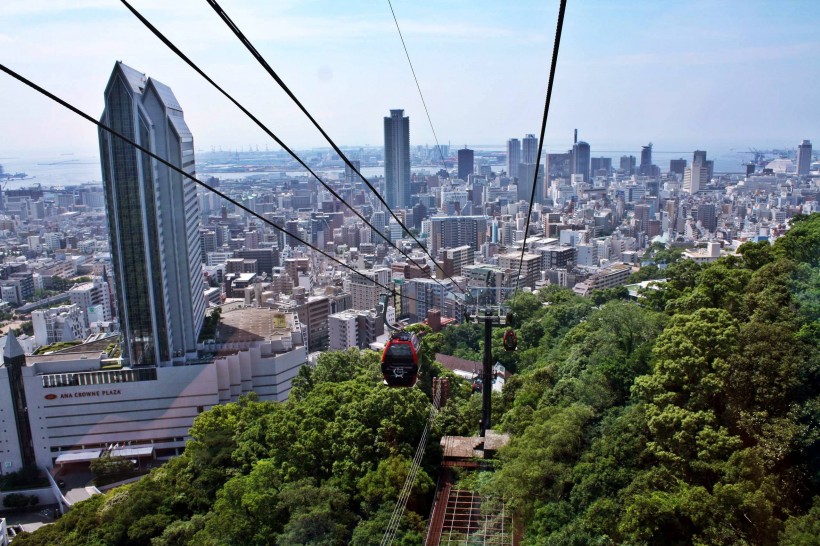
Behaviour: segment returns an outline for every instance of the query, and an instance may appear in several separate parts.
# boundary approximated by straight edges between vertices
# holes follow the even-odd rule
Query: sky
[[[737,149],[796,146],[802,139],[820,140],[820,61],[820,2],[813,0],[754,1],[569,0],[545,140],[548,151],[565,151],[571,144],[574,127],[593,152],[635,150],[652,140],[656,150]],[[558,7],[558,0],[500,2],[496,0],[392,0],[440,143],[454,146],[499,144],[540,130]],[[435,143],[386,0],[222,0],[225,10],[337,143],[344,146],[383,145],[383,117],[400,107],[411,117],[411,145]],[[181,104],[199,150],[279,147],[172,53],[117,0],[3,0],[0,15],[0,61],[97,118],[103,110],[103,91],[117,59],[171,87]],[[326,146],[322,138],[231,33],[204,0],[132,0],[134,6],[289,145],[298,149]],[[97,154],[97,129],[0,72],[0,157]]]

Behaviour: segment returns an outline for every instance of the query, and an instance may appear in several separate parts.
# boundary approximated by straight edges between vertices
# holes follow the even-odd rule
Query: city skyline
[[[818,109],[796,107],[811,102],[810,90],[820,82],[820,69],[811,62],[820,48],[811,28],[812,12],[820,13],[820,6],[810,2],[779,4],[777,12],[764,2],[709,4],[710,18],[690,23],[686,14],[697,10],[697,4],[636,2],[617,7],[601,2],[569,5],[545,146],[551,152],[571,147],[571,130],[579,126],[593,149],[623,149],[653,140],[663,149],[795,146],[820,123]],[[441,10],[426,2],[395,5],[441,143],[503,143],[539,128],[557,5],[529,3],[508,7],[462,4]],[[386,7],[383,13],[369,4],[286,3],[272,7],[247,2],[230,9],[237,22],[337,142],[352,145],[379,145],[382,113],[396,107],[418,120],[411,130],[410,143],[435,143]],[[102,110],[98,94],[112,61],[120,59],[175,85],[202,148],[265,146],[266,138],[159,43],[121,4],[86,0],[72,3],[10,2],[4,6],[1,61],[93,114]],[[285,141],[300,149],[326,145],[204,4],[138,2],[138,8],[207,71],[276,129]],[[25,153],[93,153],[96,136],[80,122],[6,77],[0,79],[0,93],[9,98],[1,108],[0,157]],[[480,82],[474,86],[446,86],[450,80]]]

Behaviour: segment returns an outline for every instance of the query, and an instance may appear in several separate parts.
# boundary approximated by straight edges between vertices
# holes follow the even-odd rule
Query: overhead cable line
[[[387,0],[398,32],[405,53],[423,105],[430,127],[434,137],[441,160],[445,170],[447,169],[446,162],[433,125],[430,114],[428,109],[417,77],[405,42],[392,4],[391,0]]]
[[[301,238],[297,235],[291,233],[234,199],[217,190],[190,174],[106,125],[69,103],[4,65],[0,63],[1,70],[19,81],[103,130],[129,144],[136,149],[197,184],[258,219],[319,253],[377,286],[386,290],[395,297],[401,297],[424,304],[421,300],[400,294],[387,286],[371,278]]]
[[[432,422],[436,415],[439,409],[441,400],[441,388],[436,393],[432,402],[431,408],[411,465],[391,516],[382,539],[380,546],[388,546],[393,543],[408,501],[412,492],[417,477],[420,470],[421,462],[426,449]]]
[[[254,122],[261,129],[278,144],[338,200],[347,207],[368,226],[383,237],[387,244],[396,249],[399,253],[416,266],[425,274],[441,286],[447,288],[441,282],[426,271],[424,266],[416,261],[386,237],[354,207],[349,204],[329,185],[317,174],[288,146],[261,121],[212,79],[207,74],[137,10],[125,0],[120,1],[160,40],[179,57]]]
[[[522,269],[532,211],[535,196],[541,157],[546,128],[557,63],[566,6],[566,0],[560,0],[560,4],[555,35],[548,85],[545,104],[541,128],[541,132],[536,159],[536,166],[534,170],[534,175],[524,234],[515,291],[513,297],[514,298],[517,293],[520,283]],[[548,173],[544,172],[546,181]]]
[[[437,269],[444,273],[443,268],[429,251],[410,231],[389,206],[381,195],[353,164],[285,83],[273,69],[251,42],[242,32],[215,0],[206,0],[209,4],[256,60],[260,64],[307,117],[345,163],[367,186],[385,207],[390,214],[403,229],[421,248],[430,258]],[[464,290],[453,280],[454,285],[464,294]],[[445,274],[447,278],[453,279]]]

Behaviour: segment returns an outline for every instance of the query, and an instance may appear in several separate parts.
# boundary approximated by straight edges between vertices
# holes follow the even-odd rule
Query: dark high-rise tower
[[[404,116],[403,109],[390,110],[390,117],[384,117],[384,144],[385,164],[386,202],[391,209],[409,207],[411,203],[410,182],[410,174],[409,117]]]
[[[474,173],[474,151],[465,147],[465,148],[458,150],[458,178],[466,181],[469,175]]]
[[[9,331],[3,353],[3,365],[8,371],[8,377],[14,416],[14,420],[17,431],[21,459],[24,467],[30,467],[36,464],[30,421],[28,414],[26,396],[22,374],[22,370],[26,365],[25,355],[23,350],[13,333]]]
[[[571,153],[571,174],[579,174],[583,176],[583,181],[587,183],[590,179],[590,164],[591,156],[589,144],[583,141],[577,141],[577,130],[576,128],[573,147]]]
[[[797,163],[797,175],[808,175],[810,171],[812,151],[812,143],[808,140],[803,140],[798,148]]]
[[[138,151],[125,142],[100,130],[100,151],[120,323],[126,341],[123,352],[132,365],[166,364],[196,355],[198,337],[204,318],[205,305],[200,257],[199,209],[195,183]],[[103,123],[192,175],[195,169],[193,138],[184,120],[181,108],[170,88],[119,62],[115,66],[105,91],[105,109],[102,116]]]
[[[521,142],[517,139],[513,138],[508,140],[507,145],[507,152],[506,167],[507,175],[511,178],[518,178],[519,174],[519,165],[521,162]]]
[[[532,134],[527,134],[521,143],[523,143],[521,163],[526,164],[533,164],[537,163],[538,139]]]
[[[653,146],[651,142],[646,146],[642,146],[641,156],[640,167],[644,167],[652,165],[652,148]]]

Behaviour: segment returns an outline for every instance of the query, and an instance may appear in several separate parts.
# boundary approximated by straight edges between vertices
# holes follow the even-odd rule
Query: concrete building
[[[87,324],[94,322],[104,321],[107,322],[112,320],[113,316],[111,305],[111,297],[108,284],[102,277],[95,277],[92,281],[73,286],[68,292],[71,303],[79,307],[85,315]]]
[[[195,184],[190,180],[143,155],[127,143],[100,130],[100,150],[120,325],[127,341],[122,353],[134,365],[164,364],[196,357],[196,343],[204,318],[205,301],[201,269],[200,216]],[[183,111],[170,88],[117,61],[105,90],[105,106],[102,122],[192,175],[195,167],[193,138],[183,118]]]
[[[449,292],[452,288],[452,282],[448,279],[443,280],[440,284],[432,279],[427,279],[417,278],[409,281],[404,284],[402,291],[402,312],[414,322],[424,320],[429,310],[435,308],[442,309],[446,309],[446,299]]]
[[[434,256],[443,248],[454,248],[469,244],[475,252],[487,241],[487,232],[488,218],[484,216],[443,216],[430,218],[431,251]]]
[[[351,275],[350,282],[350,289],[352,296],[352,305],[354,309],[361,310],[367,310],[375,308],[379,300],[380,295],[385,292],[385,289],[378,285],[388,286],[392,279],[391,270],[387,268],[378,268],[376,269],[358,271],[361,274]]]
[[[474,263],[474,258],[475,252],[470,245],[463,245],[458,247],[441,249],[440,254],[442,259],[441,261],[444,273],[448,277],[459,276],[463,274],[463,269],[466,265],[470,265]]]
[[[379,336],[384,334],[384,327],[382,319],[374,310],[364,311],[346,310],[329,316],[330,350],[345,350],[349,348],[365,349],[375,342]]]
[[[86,316],[80,307],[72,304],[40,310],[34,310],[31,314],[35,340],[36,345],[41,346],[48,345],[59,342],[81,340],[87,335]]]
[[[15,405],[9,385],[20,382],[28,411],[21,414],[19,429],[29,430],[30,440],[11,434],[0,436],[0,461],[4,472],[19,470],[30,456],[40,468],[51,468],[56,465],[87,462],[99,457],[112,444],[128,450],[128,455],[137,458],[162,458],[182,453],[189,438],[188,432],[198,414],[216,405],[238,400],[241,395],[255,392],[261,400],[283,401],[287,398],[293,379],[307,359],[300,323],[295,315],[254,308],[233,308],[223,312],[217,339],[202,348],[215,356],[208,359],[188,361],[185,366],[129,367],[105,370],[114,362],[102,359],[100,346],[83,346],[49,355],[24,357],[12,335],[0,340],[5,345],[4,354],[19,355],[6,358],[0,370],[0,416],[8,425],[15,421]],[[25,455],[26,445],[31,445],[31,455]]]
[[[513,270],[516,274],[519,269],[519,264],[521,264],[521,273],[520,288],[526,287],[535,288],[535,284],[540,278],[541,267],[542,259],[540,255],[528,252],[524,253],[522,262],[520,252],[512,252],[498,256],[498,263],[501,268]]]

